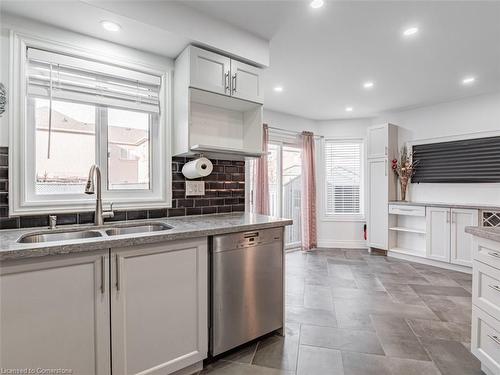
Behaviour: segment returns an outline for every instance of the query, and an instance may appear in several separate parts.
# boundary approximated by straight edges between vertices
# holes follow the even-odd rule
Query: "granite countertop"
[[[230,214],[218,214],[155,219],[108,223],[102,226],[84,225],[76,225],[62,226],[53,230],[45,228],[36,228],[5,230],[0,230],[0,261],[12,259],[30,258],[51,255],[74,253],[97,250],[105,248],[139,245],[165,241],[199,237],[284,226],[292,224],[293,220],[248,213],[232,213]],[[119,225],[138,225],[142,223],[163,223],[169,225],[173,229],[162,231],[121,235],[96,237],[90,238],[38,243],[18,243],[17,240],[28,233],[43,233],[61,231],[94,230],[102,230]]]
[[[500,211],[500,206],[496,206],[480,204],[459,204],[439,202],[423,202],[401,201],[389,201],[389,204],[407,205],[418,206],[429,206],[434,207],[453,208],[474,209],[485,210]]]
[[[495,241],[500,242],[500,227],[486,227],[470,226],[465,228],[465,232],[473,235],[479,237]]]

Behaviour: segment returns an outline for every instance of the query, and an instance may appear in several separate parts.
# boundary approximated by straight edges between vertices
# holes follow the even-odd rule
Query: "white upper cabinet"
[[[261,75],[262,74],[262,70],[253,66],[235,60],[231,60],[231,95],[238,98],[259,103],[263,103],[263,91]]]
[[[196,88],[222,94],[230,95],[230,81],[231,59],[227,57],[208,51],[199,48],[191,47],[190,54],[190,86]]]
[[[384,158],[382,157],[393,159],[397,154],[398,149],[397,140],[397,126],[390,124],[383,124],[368,128],[367,147],[367,158]]]
[[[261,69],[232,59],[228,57],[192,46],[188,46],[175,61],[174,88],[174,116],[172,146],[174,156],[192,156],[202,153],[208,157],[217,158],[242,159],[246,157],[256,157],[262,155],[263,95]]]

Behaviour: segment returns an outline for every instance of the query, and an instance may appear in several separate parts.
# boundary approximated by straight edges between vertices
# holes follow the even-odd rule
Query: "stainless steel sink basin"
[[[57,232],[53,233],[38,233],[28,234],[21,237],[18,241],[20,243],[36,243],[56,241],[61,241],[77,239],[81,239],[97,237],[102,237],[102,233],[95,231],[91,231],[88,230],[84,231]]]
[[[140,233],[154,232],[168,230],[173,228],[168,225],[161,223],[149,223],[147,224],[130,225],[124,226],[119,226],[115,227],[105,230],[105,233],[110,236],[119,235],[129,234]]]

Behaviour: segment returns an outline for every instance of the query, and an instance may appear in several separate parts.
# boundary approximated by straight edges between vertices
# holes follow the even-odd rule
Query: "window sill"
[[[329,222],[366,222],[366,218],[364,216],[360,215],[334,215],[330,216],[323,216],[320,221]]]

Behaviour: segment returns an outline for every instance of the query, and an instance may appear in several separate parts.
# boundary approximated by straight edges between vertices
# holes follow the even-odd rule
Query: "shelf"
[[[194,88],[190,88],[190,93],[191,101],[197,103],[203,104],[215,107],[226,109],[233,111],[245,112],[250,111],[261,108],[263,106],[262,104],[249,101],[229,96],[198,89]]]
[[[220,147],[208,145],[197,144],[190,147],[191,151],[202,153],[203,152],[212,153],[225,154],[229,154],[242,156],[249,157],[260,157],[262,154],[262,152],[252,151],[248,151],[240,149],[224,147]]]
[[[403,232],[414,233],[426,235],[426,231],[425,230],[421,230],[409,228],[401,227],[392,227],[388,230]]]
[[[395,247],[393,248],[389,248],[389,251],[406,255],[421,257],[425,258],[426,256],[426,251],[424,250],[408,249],[399,247]]]

